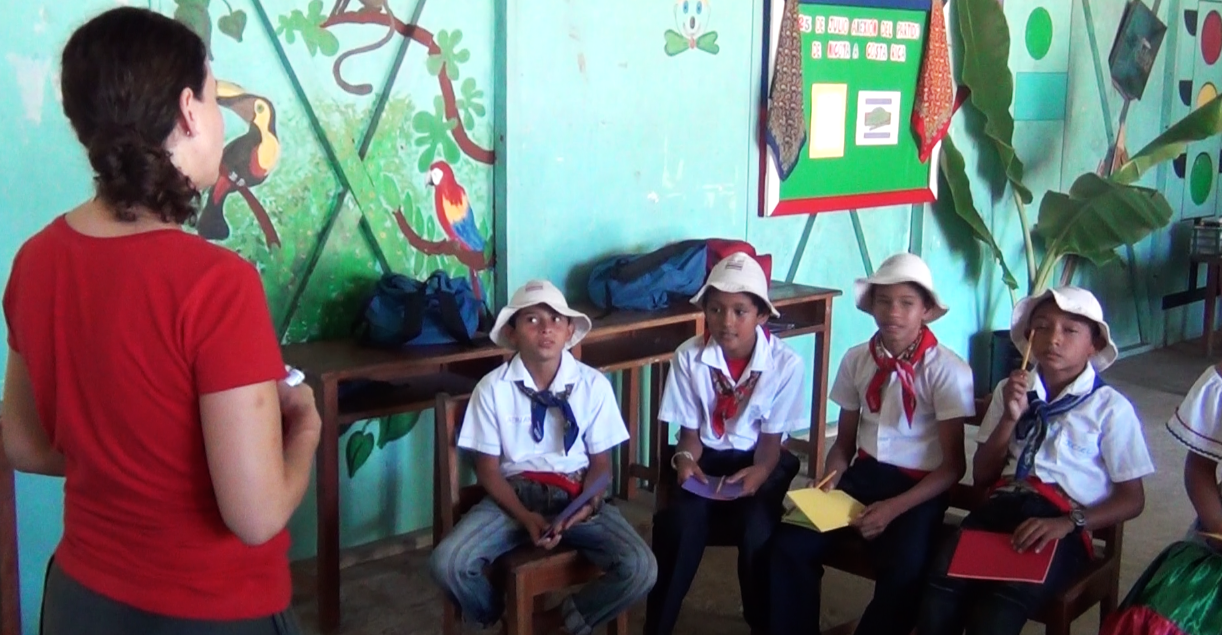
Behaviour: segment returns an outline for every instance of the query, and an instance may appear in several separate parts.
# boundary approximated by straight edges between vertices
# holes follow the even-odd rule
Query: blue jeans
[[[562,608],[566,629],[573,635],[585,635],[618,615],[643,598],[653,586],[657,573],[657,565],[649,547],[613,505],[604,505],[596,517],[572,527],[562,534],[561,545],[572,546],[603,571],[603,575],[563,601]],[[484,499],[464,515],[451,532],[434,550],[429,560],[432,578],[460,608],[465,620],[487,627],[495,623],[504,612],[503,599],[484,574],[484,569],[502,555],[517,547],[531,543],[527,530],[489,497]],[[512,484],[526,508],[548,517],[558,514],[571,499],[562,489],[513,479]]]
[[[1028,620],[1052,598],[1069,586],[1088,561],[1088,554],[1080,531],[1075,530],[1058,543],[1045,582],[1041,584],[979,580],[950,577],[946,573],[958,542],[958,534],[943,545],[933,563],[920,610],[917,633],[921,635],[970,635],[1018,635]],[[961,528],[1011,533],[1028,518],[1051,518],[1065,515],[1048,500],[1032,491],[994,493],[979,509],[966,516]]]
[[[918,505],[893,519],[882,533],[871,541],[868,548],[877,575],[873,598],[866,608],[855,631],[859,635],[908,635],[914,626],[936,530],[943,522],[949,498],[944,494]],[[812,619],[819,615],[823,562],[841,540],[862,539],[854,528],[825,533],[782,523],[773,534],[769,560],[770,632],[774,635],[794,635],[811,632]],[[899,496],[918,482],[894,466],[869,458],[858,458],[847,470],[837,487],[866,505]]]

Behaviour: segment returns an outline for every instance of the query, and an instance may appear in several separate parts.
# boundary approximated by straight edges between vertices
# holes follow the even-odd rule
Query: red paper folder
[[[1033,548],[1021,553],[1014,550],[1011,534],[972,530],[963,530],[947,574],[953,577],[1014,582],[1044,583],[1059,541],[1050,542],[1038,554]]]

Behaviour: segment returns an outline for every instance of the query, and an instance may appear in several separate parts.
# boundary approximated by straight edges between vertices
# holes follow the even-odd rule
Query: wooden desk
[[[424,347],[394,352],[363,347],[347,340],[313,342],[283,347],[285,362],[303,371],[315,391],[323,424],[317,459],[318,539],[317,551],[319,619],[322,631],[333,632],[340,624],[339,578],[339,437],[347,426],[362,419],[427,410],[439,391],[456,395],[469,393],[479,379],[506,360],[509,353],[492,345],[485,337],[473,347],[451,345]],[[622,405],[631,438],[621,450],[621,496],[632,496],[637,477],[656,482],[658,466],[637,464],[640,429],[640,386],[644,367],[653,366],[653,411],[655,415],[665,366],[681,342],[704,332],[703,313],[686,303],[664,311],[651,313],[618,311],[594,321],[594,329],[572,353],[587,363],[606,372],[623,371]],[[812,428],[823,429],[828,359],[827,338],[830,332],[831,301],[840,291],[775,282],[770,294],[784,321],[794,323],[796,327],[777,336],[816,335],[816,380],[812,412]],[[341,389],[360,381],[388,382],[381,386],[372,386],[340,397]],[[812,464],[822,461],[824,440],[820,437],[802,451],[813,452]],[[664,439],[666,431],[655,425],[654,437]],[[594,316],[600,311],[579,307]]]

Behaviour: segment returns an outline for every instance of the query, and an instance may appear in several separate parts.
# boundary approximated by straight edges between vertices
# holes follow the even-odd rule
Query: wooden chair
[[[497,560],[485,573],[506,593],[504,622],[506,635],[533,635],[533,615],[542,609],[543,595],[588,582],[600,576],[601,571],[572,548],[559,547],[550,551],[530,546],[516,549]],[[434,545],[439,544],[453,528],[462,515],[482,499],[486,493],[477,485],[461,486],[459,475],[458,433],[470,396],[455,397],[442,393],[437,395],[435,409],[434,517],[433,532]],[[457,635],[460,631],[459,608],[447,599],[443,604],[442,632],[446,635]],[[607,624],[610,635],[627,635],[628,622],[626,611]]]
[[[1045,635],[1069,635],[1072,623],[1098,603],[1100,610],[1100,624],[1117,608],[1120,590],[1119,579],[1123,537],[1123,524],[1094,531],[1096,557],[1066,591],[1047,605],[1032,619],[1045,625]],[[874,579],[874,571],[866,550],[866,542],[854,534],[846,534],[843,544],[832,550],[832,557],[825,565],[868,579]],[[969,512],[984,502],[986,494],[982,489],[960,482],[951,489],[951,509]],[[977,416],[966,422],[967,432],[973,436],[988,408],[991,397],[977,399]],[[950,513],[938,540],[949,538],[956,528],[961,515]],[[857,620],[829,629],[824,635],[847,635],[855,631]]]

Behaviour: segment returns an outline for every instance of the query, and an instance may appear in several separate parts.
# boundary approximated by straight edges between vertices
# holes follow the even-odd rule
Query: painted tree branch
[[[250,207],[257,221],[265,236],[266,243],[270,249],[274,247],[280,247],[281,243],[276,230],[265,208],[250,189],[245,186],[235,184],[237,190],[243,197]]]
[[[401,209],[394,211],[395,219],[401,231],[411,246],[424,254],[433,255],[452,256],[473,271],[479,271],[489,269],[494,265],[494,258],[488,258],[481,252],[470,251],[459,243],[451,240],[431,241],[422,237],[411,228]]]
[[[433,34],[417,25],[404,23],[398,19],[383,12],[363,11],[347,11],[336,13],[323,22],[321,27],[325,29],[339,24],[375,24],[391,27],[400,34],[417,42],[426,47],[430,55],[440,54],[440,48],[435,41]],[[451,131],[455,142],[467,156],[478,162],[490,165],[494,163],[495,155],[491,149],[482,148],[469,137],[463,125],[456,103],[454,88],[444,66],[438,76],[440,93],[443,99],[446,118],[456,120],[457,124]],[[342,87],[351,86],[347,81],[340,79],[338,61],[334,71],[337,84]],[[352,87],[359,89],[361,84]]]

